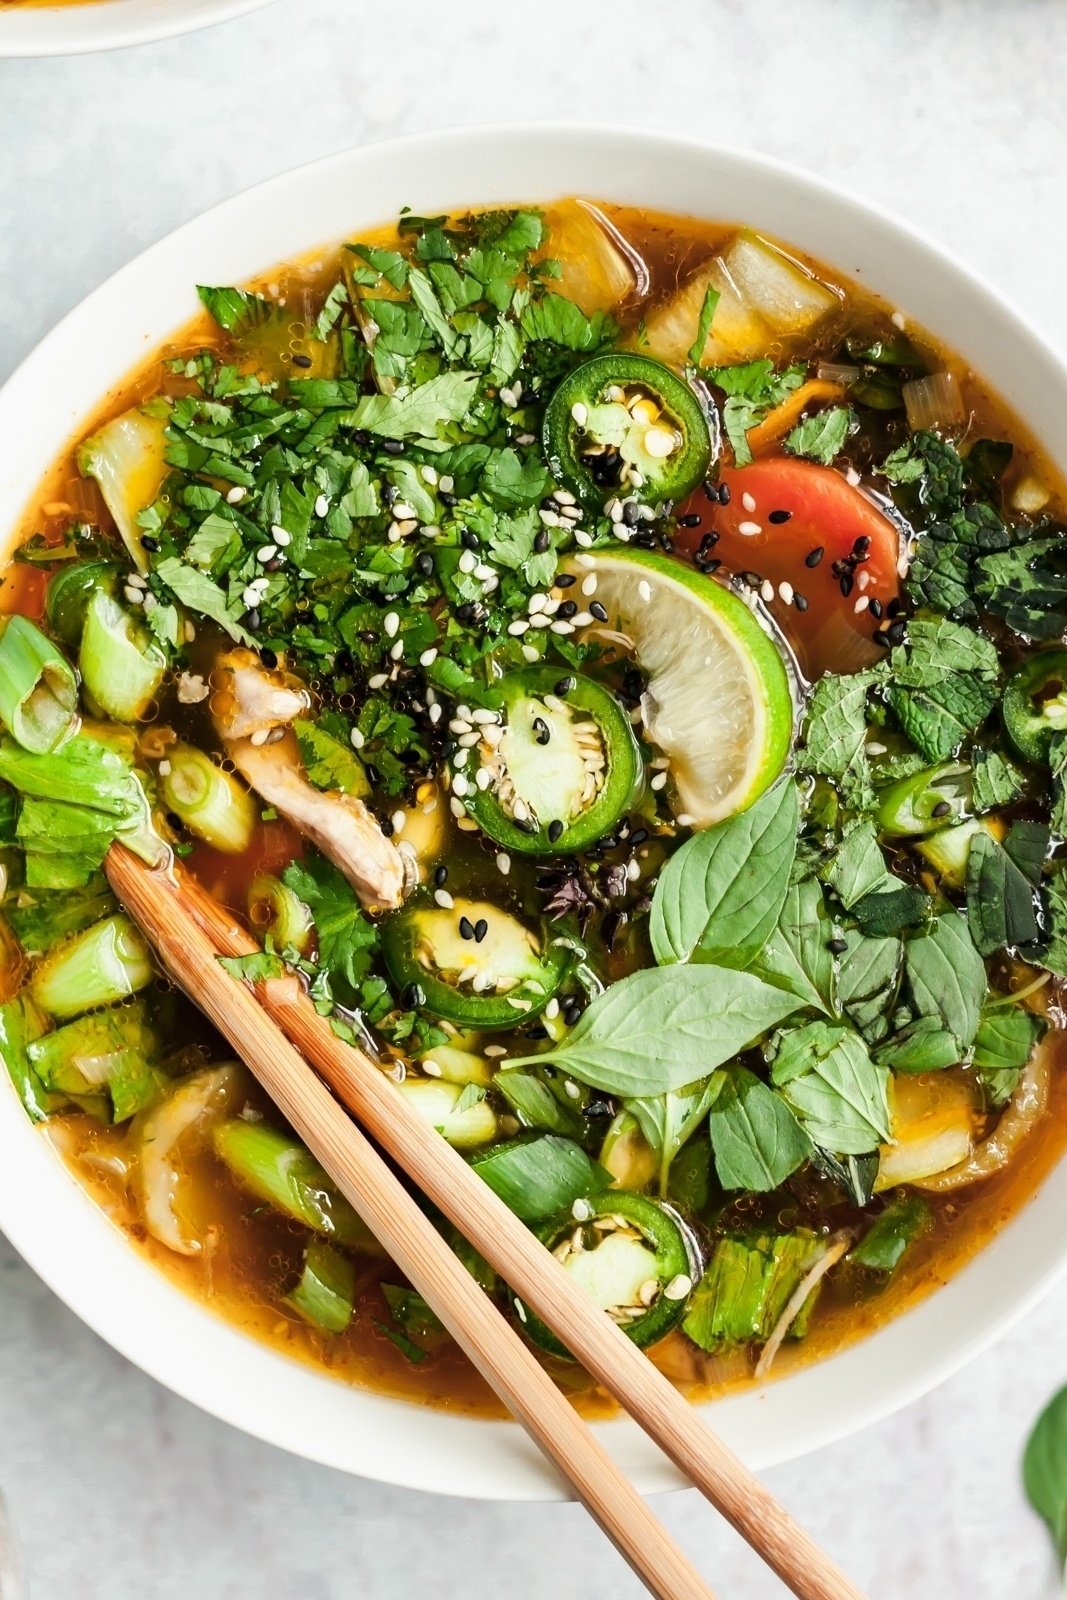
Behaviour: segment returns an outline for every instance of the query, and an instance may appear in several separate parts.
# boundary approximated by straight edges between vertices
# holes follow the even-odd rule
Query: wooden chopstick
[[[462,1349],[560,1472],[651,1593],[660,1600],[714,1600],[716,1596],[528,1348],[471,1275],[357,1125],[289,1041],[248,987],[231,979],[215,960],[218,953],[249,954],[248,936],[214,941],[184,908],[161,874],[151,872],[120,846],[114,846],[105,864],[114,889],[157,949],[165,968],[229,1041],[404,1274],[424,1298]]]
[[[358,1161],[349,1156],[357,1130],[339,1109],[327,1143],[304,1113],[312,1077],[279,1053],[277,1034],[264,1012],[360,1120],[364,1128],[557,1335],[591,1374],[602,1383],[801,1600],[864,1600],[861,1593],[734,1454],[707,1427],[698,1413],[632,1342],[577,1289],[564,1269],[440,1135],[417,1115],[369,1057],[340,1040],[292,978],[267,980],[254,986],[260,1003],[211,959],[217,953],[243,956],[259,949],[247,931],[180,869],[153,872],[116,844],[105,861],[112,887],[157,949],[165,967],[244,1057],[277,1104],[360,1211],[378,1175],[366,1182],[363,1151],[373,1149],[360,1137]],[[389,1206],[380,1206],[365,1220],[478,1365],[486,1358],[486,1344],[472,1349],[470,1325],[460,1330],[466,1302],[451,1323],[434,1302],[434,1286],[445,1271],[440,1252],[450,1255],[435,1232],[431,1260],[410,1251],[405,1261],[388,1236],[404,1231],[389,1227]],[[657,1590],[655,1575],[639,1564],[644,1552],[620,1543],[620,1529],[608,1518],[614,1509],[598,1492],[599,1478],[575,1487],[654,1593],[702,1594],[707,1586]],[[543,1446],[547,1398],[540,1383],[535,1391],[514,1396],[518,1416]],[[497,1356],[504,1320],[495,1317],[489,1354]],[[573,1459],[548,1446],[550,1455],[572,1476]],[[315,1105],[334,1104],[319,1084]]]

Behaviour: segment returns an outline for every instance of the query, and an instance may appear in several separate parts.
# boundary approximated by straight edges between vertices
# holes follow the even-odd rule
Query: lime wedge
[[[567,562],[579,580],[586,606],[597,599],[607,611],[609,621],[590,624],[587,635],[619,633],[649,680],[642,706],[647,737],[668,759],[676,813],[700,829],[747,808],[779,776],[789,754],[795,711],[790,681],[781,652],[744,601],[727,587],[672,558],[635,548],[583,552]],[[595,591],[585,580],[595,576]]]

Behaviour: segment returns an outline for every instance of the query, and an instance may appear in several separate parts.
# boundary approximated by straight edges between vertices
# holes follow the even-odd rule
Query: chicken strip
[[[251,651],[235,650],[220,658],[214,675],[219,685],[210,701],[216,727],[238,772],[267,804],[275,809],[339,868],[367,910],[393,909],[401,903],[410,872],[401,853],[383,833],[376,819],[359,798],[336,790],[320,791],[307,780],[296,739],[287,725],[310,708],[310,695],[281,670],[266,670]]]

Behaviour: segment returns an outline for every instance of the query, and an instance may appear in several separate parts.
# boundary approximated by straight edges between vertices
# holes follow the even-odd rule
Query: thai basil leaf
[[[872,1198],[879,1168],[879,1155],[876,1151],[861,1155],[836,1156],[824,1150],[814,1149],[812,1155],[812,1164],[826,1177],[837,1184],[849,1200],[857,1207],[861,1208],[867,1205]]]
[[[960,1063],[965,1053],[956,1037],[942,1027],[936,1017],[921,1016],[885,1043],[876,1051],[876,1059],[895,1073],[916,1074],[937,1071]]]
[[[970,936],[966,920],[955,911],[947,911],[931,920],[927,927],[908,940],[905,952],[905,969],[910,993],[919,1014],[939,1018],[945,1029],[958,1039],[964,1050],[973,1043],[977,1030],[981,1005],[987,986],[984,964]]]
[[[877,1042],[888,1030],[887,1013],[893,1006],[898,989],[903,956],[903,945],[899,938],[870,938],[853,931],[846,935],[847,948],[840,961],[837,989],[838,1004],[868,1041]]]
[[[1000,843],[985,832],[978,832],[972,840],[967,863],[966,885],[968,922],[975,947],[982,955],[989,956],[1002,948],[1012,948],[1037,941],[1041,935],[1034,886]]]
[[[786,896],[795,852],[799,817],[796,786],[789,780],[770,789],[748,811],[692,836],[667,862],[656,885],[649,931],[656,959],[662,965],[691,960],[745,968],[759,954],[776,924]]]
[[[771,1081],[782,1093],[815,1145],[837,1155],[858,1155],[868,1153],[889,1138],[888,1071],[872,1060],[860,1036],[847,1027],[818,1021],[782,1035],[771,1069]]]
[[[717,1073],[713,1079],[655,1097],[627,1099],[624,1107],[636,1118],[644,1137],[658,1158],[660,1194],[666,1194],[671,1164],[684,1144],[696,1131],[723,1087],[723,1076]]]
[[[718,1176],[723,1188],[765,1192],[775,1189],[811,1156],[812,1145],[784,1098],[744,1068],[735,1068],[728,1073],[726,1081],[710,1113],[710,1136]]]
[[[1046,1524],[1052,1536],[1061,1571],[1067,1563],[1067,1386],[1056,1394],[1037,1419],[1025,1448],[1022,1470],[1024,1488],[1030,1504]]]
[[[803,1004],[825,1012],[831,1009],[834,983],[834,957],[828,942],[833,936],[833,925],[821,886],[816,879],[808,878],[788,888],[778,923],[752,967],[759,975],[796,995]]]
[[[595,999],[563,1040],[536,1057],[510,1059],[512,1067],[549,1058],[578,1081],[626,1098],[654,1096],[692,1084],[754,1042],[799,1006],[796,997],[748,972],[703,965],[680,965],[636,972],[616,982]]]
[[[826,873],[827,879],[847,910],[869,896],[886,894],[900,887],[900,881],[888,871],[873,822],[861,819],[846,834]]]
[[[991,1109],[999,1109],[1010,1099],[1022,1068],[1026,1065],[1045,1028],[1042,1020],[1020,1006],[1001,1003],[988,1006],[983,1010],[974,1046],[973,1067],[982,1084]]]

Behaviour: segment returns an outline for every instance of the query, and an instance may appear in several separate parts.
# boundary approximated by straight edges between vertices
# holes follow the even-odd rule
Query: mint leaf
[[[773,1191],[810,1158],[812,1143],[784,1099],[745,1068],[734,1068],[726,1076],[726,1080],[710,1113],[710,1135],[718,1178],[724,1189],[763,1192]]]
[[[784,447],[789,454],[810,459],[828,466],[843,449],[853,425],[854,415],[849,407],[833,407],[802,420],[785,438]]]
[[[771,1067],[771,1079],[799,1119],[813,1143],[837,1155],[862,1155],[874,1149],[889,1138],[888,1071],[873,1061],[861,1037],[849,1028],[818,1020],[781,1035]]]

